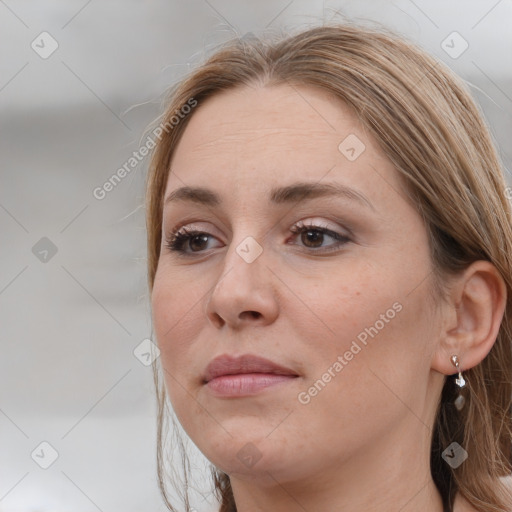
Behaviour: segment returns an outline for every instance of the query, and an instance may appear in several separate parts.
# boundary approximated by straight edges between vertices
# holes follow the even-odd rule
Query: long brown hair
[[[387,30],[344,24],[329,24],[286,36],[234,40],[224,45],[173,89],[162,124],[167,127],[153,153],[147,182],[148,284],[152,290],[160,252],[162,230],[162,202],[173,152],[194,110],[177,124],[171,123],[172,116],[193,99],[199,109],[205,100],[224,90],[246,85],[264,84],[310,85],[333,94],[351,107],[397,169],[412,203],[422,217],[428,234],[438,300],[443,300],[445,278],[464,269],[475,260],[487,260],[495,265],[506,283],[507,303],[497,339],[489,354],[479,365],[465,372],[469,393],[467,405],[459,412],[453,405],[456,390],[453,379],[446,379],[433,428],[431,452],[431,472],[447,510],[452,510],[456,491],[480,512],[502,512],[510,509],[510,493],[499,477],[510,475],[512,461],[512,216],[502,164],[484,118],[463,81],[444,65],[411,43]],[[169,510],[176,510],[169,502],[166,486],[164,438],[167,398],[156,363],[154,369],[158,405],[158,472],[160,487]],[[220,512],[236,512],[229,476],[212,467],[214,489],[221,503]],[[455,470],[442,459],[442,451],[454,441],[459,442],[469,453],[468,459]]]

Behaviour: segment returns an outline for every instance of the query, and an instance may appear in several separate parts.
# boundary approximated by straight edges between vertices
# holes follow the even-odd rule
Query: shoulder
[[[461,494],[457,493],[455,498],[453,510],[455,512],[478,512]]]
[[[500,479],[507,489],[510,494],[510,498],[512,499],[512,474],[506,477],[501,477]]]
[[[457,493],[454,504],[454,512],[478,512],[469,502],[458,493]],[[506,487],[510,495],[510,499],[512,500],[512,475],[505,477],[501,477],[500,480]],[[512,507],[512,501],[511,505]]]

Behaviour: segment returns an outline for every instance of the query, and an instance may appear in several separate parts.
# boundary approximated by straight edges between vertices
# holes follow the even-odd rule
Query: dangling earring
[[[452,355],[451,358],[452,363],[456,368],[458,372],[458,376],[455,380],[455,382],[459,387],[459,396],[455,399],[454,403],[456,407],[459,411],[463,408],[465,403],[465,399],[460,390],[466,385],[466,381],[462,375],[460,368],[458,356],[456,355]]]

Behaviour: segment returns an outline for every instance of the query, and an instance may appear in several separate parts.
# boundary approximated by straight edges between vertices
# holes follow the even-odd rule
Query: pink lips
[[[223,355],[214,359],[207,367],[204,376],[204,382],[213,393],[218,396],[242,396],[252,395],[268,387],[289,381],[299,376],[294,371],[271,361],[257,356],[245,355],[238,357],[232,357],[228,355]]]

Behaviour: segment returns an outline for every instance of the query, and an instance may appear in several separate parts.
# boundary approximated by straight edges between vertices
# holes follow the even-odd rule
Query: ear
[[[442,304],[442,320],[437,347],[433,355],[432,368],[445,375],[453,375],[457,371],[450,359],[452,355],[458,355],[461,371],[469,369],[479,364],[489,353],[496,340],[506,305],[507,295],[506,285],[500,273],[491,262],[480,260],[473,263],[463,272],[450,280],[448,304]]]

